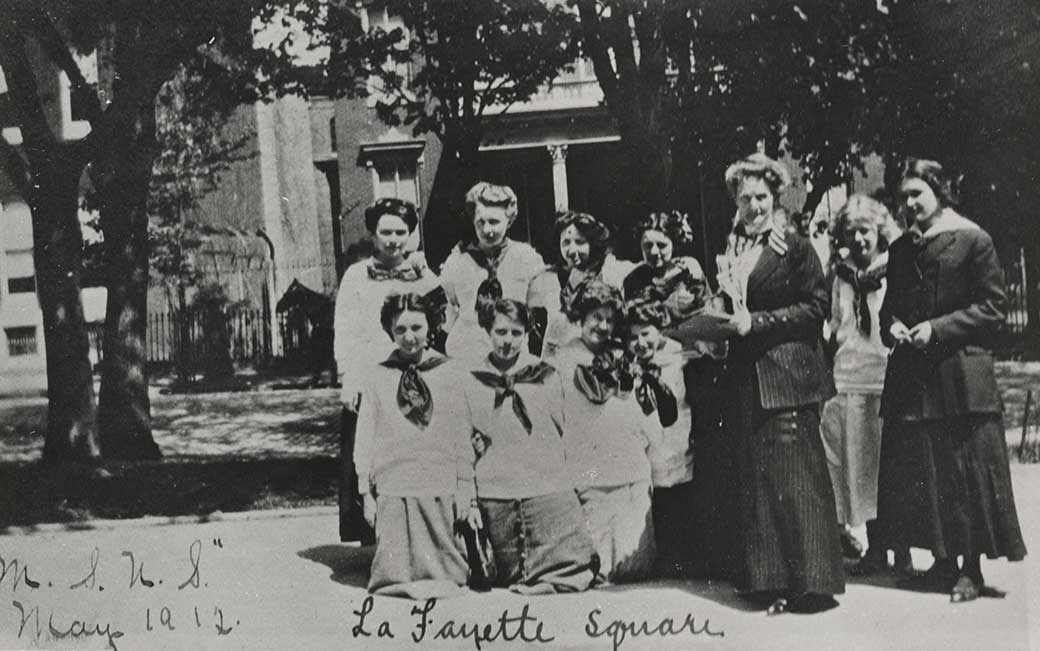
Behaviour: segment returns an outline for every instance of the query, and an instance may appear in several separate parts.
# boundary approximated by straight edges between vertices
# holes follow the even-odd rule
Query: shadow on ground
[[[195,459],[174,458],[158,461],[106,465],[103,472],[88,468],[52,467],[37,463],[0,463],[0,526],[22,526],[51,522],[72,522],[93,518],[132,518],[150,516],[204,515],[217,511],[226,512],[336,504],[338,461],[333,457],[245,459],[205,457]]]
[[[298,557],[327,566],[332,572],[330,579],[337,583],[354,587],[364,588],[368,585],[369,571],[375,551],[373,546],[362,547],[343,544],[336,544],[313,547],[297,552]]]

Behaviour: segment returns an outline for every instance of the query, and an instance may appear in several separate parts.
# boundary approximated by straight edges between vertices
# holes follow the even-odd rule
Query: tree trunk
[[[154,106],[144,104],[126,114],[124,128],[117,130],[105,153],[101,170],[103,180],[99,193],[101,200],[101,223],[105,238],[108,297],[105,327],[103,371],[99,402],[99,423],[102,451],[106,458],[131,459],[153,459],[162,456],[151,433],[146,344],[148,271],[147,200],[151,171],[156,149]]]
[[[446,258],[455,244],[472,233],[472,225],[465,218],[464,198],[468,189],[479,180],[478,149],[465,153],[460,153],[461,148],[445,141],[425,213],[423,246],[425,255],[433,268],[438,268]]]
[[[82,261],[82,236],[78,219],[78,181],[83,166],[57,166],[35,177],[39,185],[31,206],[34,242],[34,259],[37,281],[37,293],[43,316],[44,338],[47,363],[48,411],[43,461],[49,464],[72,462],[95,462],[100,457],[92,370],[89,358],[89,344],[80,289]]]

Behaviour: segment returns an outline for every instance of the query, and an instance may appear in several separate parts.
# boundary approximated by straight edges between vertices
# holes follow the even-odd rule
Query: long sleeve
[[[841,292],[840,287],[840,280],[836,277],[832,285],[831,302],[830,332],[833,337],[837,338],[843,317],[840,296]]]
[[[372,470],[374,462],[373,456],[375,452],[374,436],[376,432],[375,413],[378,408],[378,396],[372,395],[366,400],[359,410],[356,429],[354,455],[354,461],[358,477],[358,490],[360,494],[364,495],[370,492]]]
[[[970,306],[930,319],[936,343],[958,348],[979,339],[979,334],[992,335],[1004,321],[1007,303],[1003,274],[992,239],[982,231],[976,231],[980,234],[972,239],[970,271],[967,275],[974,283],[970,290]]]
[[[830,292],[818,257],[810,246],[803,244],[790,248],[787,254],[796,258],[792,260],[790,284],[794,287],[797,298],[791,304],[772,310],[751,311],[752,328],[747,337],[755,346],[768,348],[784,342],[806,339],[819,335],[824,320],[830,311]]]
[[[457,286],[457,279],[459,272],[459,259],[460,253],[458,247],[452,251],[442,267],[440,277],[440,282],[447,299],[445,316],[444,331],[449,332],[459,317],[461,310]]]
[[[458,404],[451,405],[451,418],[450,431],[453,432],[456,464],[456,482],[455,499],[459,513],[464,513],[472,501],[476,499],[475,467],[476,457],[470,434],[472,428],[468,414],[468,407],[462,399]]]
[[[357,330],[358,308],[359,300],[356,283],[352,282],[352,273],[344,273],[336,295],[334,318],[334,355],[341,375],[347,371],[349,361],[351,342],[351,334]]]

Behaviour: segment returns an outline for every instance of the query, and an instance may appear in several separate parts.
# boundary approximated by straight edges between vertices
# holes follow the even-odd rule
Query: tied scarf
[[[848,264],[840,264],[835,267],[835,274],[853,288],[855,299],[853,305],[858,327],[865,335],[871,335],[872,325],[868,301],[869,294],[880,289],[885,273],[885,264],[873,269],[867,270],[857,269]]]
[[[431,393],[421,374],[443,364],[447,358],[440,356],[428,356],[417,364],[413,362],[402,358],[399,350],[395,350],[388,359],[380,364],[386,367],[402,371],[398,385],[396,398],[398,406],[405,418],[421,429],[425,429],[429,425],[433,412],[433,401]]]
[[[368,275],[370,279],[375,281],[398,280],[409,282],[415,281],[421,278],[421,272],[411,265],[404,263],[395,268],[389,269],[375,264],[368,266]]]
[[[465,250],[479,266],[487,272],[488,276],[479,285],[477,291],[476,306],[479,313],[482,306],[492,304],[497,300],[503,297],[503,289],[498,276],[498,267],[503,259],[506,243],[502,245],[489,255],[475,244],[468,245]]]
[[[596,355],[590,365],[577,365],[574,374],[574,384],[591,403],[598,404],[603,404],[622,390],[631,390],[632,384],[632,378],[631,374],[623,372],[618,358],[614,355],[612,350],[607,350]]]
[[[495,389],[494,407],[498,408],[502,405],[507,397],[511,397],[513,411],[529,435],[532,431],[533,426],[522,398],[515,390],[515,384],[522,383],[540,384],[554,372],[554,368],[543,361],[523,367],[514,373],[506,374],[477,370],[472,371],[473,376],[484,385]]]
[[[678,403],[672,390],[660,381],[661,371],[659,366],[648,361],[638,361],[641,375],[641,382],[635,392],[636,398],[642,409],[644,414],[648,416],[656,411],[661,425],[668,428],[678,420]]]

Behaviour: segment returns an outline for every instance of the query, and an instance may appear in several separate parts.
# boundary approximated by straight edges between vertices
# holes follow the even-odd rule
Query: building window
[[[25,356],[37,354],[37,329],[34,325],[25,327],[20,327],[6,328],[5,331],[8,348],[9,357]]]
[[[377,162],[374,166],[376,177],[375,198],[396,198],[408,201],[418,206],[417,166],[415,161],[398,161],[390,160]]]
[[[6,256],[6,270],[8,293],[12,294],[19,293],[28,293],[35,292],[36,288],[32,251],[7,251]]]

